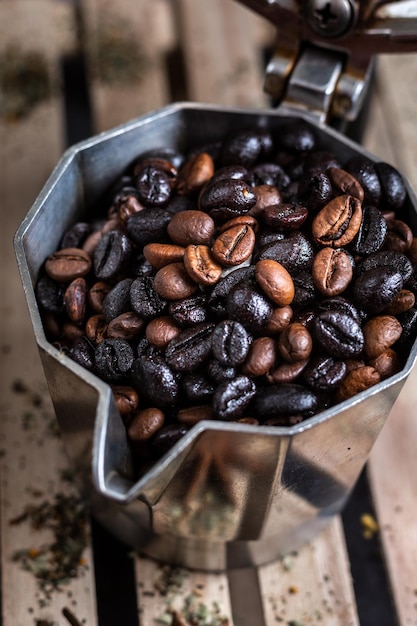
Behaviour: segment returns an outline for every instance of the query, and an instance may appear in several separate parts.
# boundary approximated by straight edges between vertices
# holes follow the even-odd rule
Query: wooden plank
[[[43,527],[36,533],[27,519],[21,519],[29,505],[33,512],[45,500],[52,504],[57,494],[73,494],[73,487],[61,478],[68,468],[61,442],[51,425],[55,422],[28,315],[12,246],[14,233],[61,154],[64,146],[62,108],[59,86],[58,62],[60,54],[69,51],[73,44],[73,14],[70,5],[39,0],[35,3],[22,1],[0,2],[0,57],[3,65],[7,59],[8,70],[31,69],[29,85],[34,89],[26,100],[15,100],[13,91],[3,89],[0,125],[0,186],[2,190],[2,220],[1,239],[2,261],[1,284],[0,324],[1,376],[0,435],[2,455],[0,464],[1,482],[1,558],[4,626],[24,626],[42,619],[49,623],[62,623],[63,608],[94,626],[96,619],[91,551],[86,548],[78,575],[59,592],[53,592],[50,598],[46,597],[34,574],[24,570],[20,560],[12,561],[17,550],[30,549],[28,563],[34,567],[43,545],[49,546],[54,537]],[[21,523],[10,523],[20,517]]]
[[[173,45],[173,36],[170,7],[165,0],[123,0],[115,3],[110,0],[83,0],[82,4],[84,48],[87,56],[91,98],[95,132],[108,129],[151,110],[167,104],[169,97],[168,83],[164,56],[168,48]]]
[[[417,511],[415,480],[417,469],[417,425],[416,416],[417,396],[416,392],[417,372],[415,367],[397,401],[371,454],[369,465],[369,474],[387,567],[398,617],[398,623],[402,626],[417,624],[417,606],[416,602],[417,584],[417,530],[415,522]],[[415,189],[417,185],[417,139],[415,103],[417,95],[417,89],[410,77],[416,75],[417,61],[415,56],[399,56],[382,57],[379,64],[378,83],[378,92],[370,118],[370,127],[365,146],[383,159],[388,161],[405,173]]]
[[[213,0],[209,3],[195,0],[178,0],[181,35],[186,63],[187,81],[190,99],[202,102],[209,102],[231,106],[253,107],[257,108],[267,106],[267,99],[263,91],[263,66],[259,38],[260,18],[245,8],[229,0]]]
[[[303,547],[297,554],[288,556],[278,562],[263,566],[259,570],[260,585],[264,601],[265,621],[268,626],[277,623],[290,624],[314,624],[322,623],[328,626],[357,626],[359,622],[356,611],[355,601],[349,569],[349,564],[340,520],[337,516],[326,529],[311,543]]]

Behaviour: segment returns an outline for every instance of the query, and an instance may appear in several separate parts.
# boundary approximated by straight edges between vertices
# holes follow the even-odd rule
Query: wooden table
[[[1,0],[0,5],[0,73],[4,90],[0,96],[1,280],[0,295],[1,412],[0,441],[2,622],[4,626],[126,625],[170,623],[166,608],[171,601],[181,609],[190,597],[206,608],[206,624],[313,626],[411,626],[417,624],[417,422],[415,415],[417,375],[413,372],[393,410],[342,519],[336,518],[324,533],[297,554],[257,569],[210,575],[171,571],[130,553],[93,520],[88,520],[88,540],[75,577],[45,600],[34,574],[24,570],[15,552],[27,548],[34,562],[43,545],[51,544],[50,530],[32,528],[23,513],[36,510],[42,501],[54,502],[58,494],[68,497],[74,493],[34,341],[12,247],[13,234],[67,145],[174,100],[189,100],[261,108],[269,105],[262,92],[263,64],[275,37],[272,28],[246,9],[230,0],[80,0],[76,2],[53,0]],[[401,169],[417,189],[417,57],[381,57],[364,144],[372,151]]]

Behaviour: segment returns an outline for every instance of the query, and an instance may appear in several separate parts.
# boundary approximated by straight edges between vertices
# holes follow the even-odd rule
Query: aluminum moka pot
[[[88,219],[87,210],[140,153],[163,145],[181,150],[221,139],[230,130],[258,126],[278,134],[280,127],[300,116],[315,130],[323,149],[331,151],[344,163],[353,155],[371,155],[325,123],[334,112],[330,90],[326,88],[319,103],[308,96],[295,107],[287,101],[275,110],[244,110],[189,103],[173,104],[83,142],[66,151],[15,235],[15,250],[34,331],[65,447],[82,489],[91,504],[94,515],[119,538],[157,560],[198,569],[211,570],[262,564],[299,548],[325,526],[342,509],[368,457],[370,451],[417,357],[417,342],[412,347],[402,371],[354,397],[291,427],[261,427],[240,423],[204,421],[197,424],[140,480],[134,479],[133,460],[124,425],[117,410],[110,386],[77,364],[47,341],[33,289],[44,260],[56,250],[64,233],[74,222]],[[417,199],[407,182],[406,210],[408,222],[417,232]],[[328,71],[339,54],[314,44],[310,56],[299,61],[311,63],[316,52],[325,59]],[[363,94],[368,72],[355,74],[358,85],[350,93],[353,106],[356,94]],[[281,2],[251,2],[247,5],[261,5],[272,12],[275,20]],[[275,55],[272,69],[276,77],[279,64]],[[294,66],[294,82],[301,82]],[[352,85],[352,81],[343,80],[337,84]],[[337,73],[345,72],[337,61]],[[330,72],[333,88],[335,72]]]

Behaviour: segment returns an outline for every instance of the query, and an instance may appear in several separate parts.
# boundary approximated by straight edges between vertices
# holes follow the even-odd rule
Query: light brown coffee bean
[[[313,345],[312,336],[306,327],[302,324],[298,322],[293,322],[282,332],[278,339],[277,345],[280,355],[286,362],[291,363],[308,359],[311,353]]]
[[[270,259],[257,261],[255,268],[255,276],[256,280],[266,295],[276,304],[281,307],[291,304],[295,293],[295,289],[292,277],[285,267],[278,262]]]
[[[214,258],[209,247],[202,245],[190,245],[186,247],[183,261],[186,269],[191,278],[197,283],[201,285],[212,285],[218,282],[222,274],[222,267]]]
[[[274,309],[271,316],[266,325],[265,330],[266,333],[273,336],[279,334],[288,326],[291,321],[293,317],[293,312],[292,308],[288,305],[282,307],[278,307]]]
[[[249,352],[242,366],[242,371],[246,376],[257,377],[265,375],[275,364],[277,353],[276,342],[270,337],[259,337],[254,340],[249,350]]]
[[[105,298],[112,288],[110,284],[103,281],[98,281],[91,287],[88,293],[87,297],[88,303],[92,310],[97,313],[101,313],[103,309],[103,303]]]
[[[255,234],[251,227],[245,224],[233,226],[222,232],[216,239],[213,244],[212,251],[213,256],[217,262],[224,266],[233,266],[241,264],[251,256],[255,243]]]
[[[180,334],[181,330],[173,321],[170,316],[163,316],[149,321],[146,327],[146,331],[145,332],[147,340],[153,345],[162,349],[166,347],[170,341]]]
[[[352,261],[350,255],[343,250],[326,247],[319,250],[314,258],[311,272],[315,287],[324,295],[329,297],[338,295],[344,292],[351,282],[353,275]]]
[[[67,248],[56,251],[49,256],[45,263],[45,269],[50,278],[58,282],[70,282],[76,278],[84,277],[91,271],[92,265],[91,257],[84,250],[77,248]]]
[[[211,405],[198,405],[180,409],[177,414],[177,418],[180,423],[191,426],[203,420],[210,420],[214,418],[213,410]]]
[[[64,302],[67,314],[70,320],[76,324],[80,325],[83,322],[86,310],[87,292],[88,288],[86,280],[83,278],[75,278],[68,286],[65,291],[64,298]]]
[[[215,231],[215,225],[213,220],[206,212],[190,209],[192,210],[181,211],[175,214],[171,219],[167,227],[168,234],[174,243],[185,247],[190,244],[196,244],[209,245],[212,241]]]
[[[126,339],[127,341],[131,341],[139,336],[144,328],[145,322],[139,315],[134,312],[130,311],[121,314],[109,322],[107,328],[107,337],[114,339]]]
[[[272,206],[276,206],[280,204],[282,200],[282,195],[276,186],[275,186],[265,184],[254,187],[254,189],[256,196],[256,204],[249,210],[249,214],[256,218],[262,216],[264,211],[266,207]]]
[[[305,368],[309,362],[309,359],[306,359],[291,363],[282,363],[275,368],[266,375],[266,378],[269,384],[283,383],[287,383],[294,382],[302,373]]]
[[[371,366],[364,366],[355,369],[347,374],[343,381],[341,382],[336,394],[336,399],[338,403],[348,399],[380,382],[381,378],[379,373]]]
[[[361,202],[355,197],[348,195],[337,196],[320,210],[313,220],[311,229],[312,235],[316,242],[322,245],[335,247],[336,248],[345,246],[352,241],[358,231],[362,221],[362,211]]]
[[[401,289],[389,306],[384,309],[382,313],[389,315],[393,315],[395,316],[406,311],[407,311],[413,307],[415,303],[415,296],[413,292],[407,289]]]
[[[131,440],[135,442],[141,442],[149,439],[164,425],[165,419],[164,413],[158,408],[151,407],[146,409],[140,410],[134,413],[128,428],[128,434]]]
[[[102,341],[106,338],[107,328],[107,323],[103,314],[97,314],[88,318],[87,322],[85,327],[86,335],[91,342],[96,345]]]
[[[381,379],[387,378],[399,372],[402,367],[401,360],[397,352],[395,352],[392,348],[388,348],[377,356],[369,361],[368,365],[374,368],[380,375]]]
[[[179,262],[183,260],[185,249],[183,246],[173,244],[151,243],[144,246],[143,253],[145,257],[154,268],[158,269],[170,263]]]
[[[245,225],[251,227],[255,234],[259,228],[259,224],[257,220],[252,216],[248,214],[238,216],[229,220],[223,224],[219,228],[219,234],[235,226],[243,226]]]
[[[210,180],[214,173],[215,167],[213,159],[208,153],[203,152],[195,155],[188,159],[179,172],[176,189],[179,195],[190,195],[198,191]]]
[[[404,221],[397,219],[387,221],[388,228],[384,244],[385,249],[402,253],[406,253],[412,244],[413,242],[413,234],[411,229]]]
[[[183,263],[171,263],[159,269],[155,276],[154,283],[154,289],[159,295],[168,300],[179,300],[191,296],[198,290],[198,286],[196,282],[192,280]]]
[[[371,359],[376,357],[394,344],[400,337],[402,333],[402,327],[400,322],[394,316],[386,315],[379,315],[369,320],[363,327],[364,345],[364,351],[368,358]]]
[[[137,409],[139,404],[139,397],[137,391],[133,388],[129,386],[119,385],[115,385],[117,386],[112,386],[112,390],[117,408],[121,416],[124,417],[129,415]]]
[[[330,167],[325,171],[331,182],[333,189],[335,195],[350,195],[358,199],[362,204],[364,197],[364,191],[358,180],[350,173],[340,168],[334,167]]]

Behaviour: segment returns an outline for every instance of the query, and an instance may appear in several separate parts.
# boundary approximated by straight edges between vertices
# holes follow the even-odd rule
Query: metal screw
[[[310,28],[317,34],[324,37],[339,37],[347,33],[354,23],[355,11],[353,3],[349,0],[308,0],[305,6],[304,13],[306,21]]]

